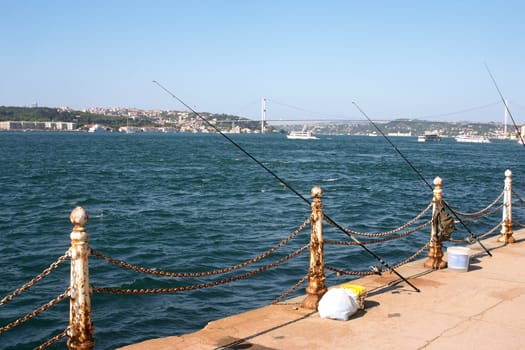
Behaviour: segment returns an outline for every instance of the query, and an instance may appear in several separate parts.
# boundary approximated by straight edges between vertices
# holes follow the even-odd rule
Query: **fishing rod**
[[[287,188],[308,204],[310,204],[310,201],[302,195],[270,169],[248,152],[232,139],[225,134],[215,125],[210,122],[200,114],[184,102],[161,84],[158,81],[154,80],[151,82],[153,82],[179,102],[191,111],[198,117],[211,127],[228,141],[241,151],[243,153],[250,158]]]
[[[409,166],[418,176],[423,182],[423,183],[433,191],[433,188],[430,184],[424,177],[421,173],[409,160],[394,144],[384,133],[369,117],[359,106],[356,102],[352,102],[359,111],[380,133],[388,142],[393,148]],[[467,231],[470,235],[469,238],[475,240],[485,251],[489,256],[493,256],[490,252],[483,244],[472,232],[466,225],[450,207],[446,201],[442,200],[442,202],[445,206],[448,209]]]
[[[484,64],[486,69],[504,105],[507,113],[510,117],[518,135],[519,135],[520,140],[522,145],[525,147],[525,143],[522,136],[520,131],[511,113],[506,101],[503,96],[494,77],[491,72],[487,64],[485,62]]]
[[[279,182],[295,194],[301,199],[308,204],[311,205],[310,201],[302,195],[283,179],[276,174],[276,173],[266,166],[232,139],[225,134],[215,125],[210,122],[169,90],[157,81],[153,80],[152,82],[157,85],[163,90],[187,108],[222,136],[229,142],[232,144],[266,171]],[[384,260],[358,240],[341,226],[325,214],[323,214],[324,218],[326,219],[338,229],[346,234],[358,245],[382,264],[387,269],[391,271],[395,274],[402,280],[413,288],[416,292],[420,292],[420,290],[404,277],[400,274]]]

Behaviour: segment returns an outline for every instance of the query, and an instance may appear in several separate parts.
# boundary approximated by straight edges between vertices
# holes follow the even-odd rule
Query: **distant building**
[[[76,123],[68,122],[45,122],[23,121],[2,121],[0,124],[0,130],[14,131],[23,130],[50,130],[71,131],[76,128]]]

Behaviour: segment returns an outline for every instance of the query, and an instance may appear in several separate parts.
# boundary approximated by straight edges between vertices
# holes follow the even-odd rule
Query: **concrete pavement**
[[[294,350],[319,349],[462,349],[525,349],[525,230],[513,232],[517,242],[509,246],[496,242],[496,238],[490,238],[484,241],[484,245],[491,250],[493,257],[488,256],[478,244],[470,245],[472,254],[469,272],[459,272],[451,269],[431,270],[423,268],[423,259],[400,267],[398,271],[420,289],[419,293],[390,273],[365,277],[350,283],[366,286],[369,291],[364,311],[359,311],[347,321],[321,319],[316,311],[299,308],[304,296],[211,322],[204,329],[190,334],[150,340],[120,348],[124,350],[231,349],[267,350],[272,349]]]

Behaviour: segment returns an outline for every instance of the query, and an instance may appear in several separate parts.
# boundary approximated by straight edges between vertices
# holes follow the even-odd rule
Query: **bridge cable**
[[[308,204],[311,205],[311,202],[275,173],[242,147],[237,143],[225,134],[215,125],[210,122],[204,117],[188,105],[157,81],[153,80],[152,82],[157,85],[163,90],[187,108],[217,132],[238,149],[266,171],[279,182]],[[420,292],[420,290],[399,273],[384,260],[358,240],[332,219],[325,214],[323,214],[324,218],[334,225],[338,229],[343,232],[353,240],[358,245],[382,264],[387,269],[391,271],[413,288],[416,292]]]
[[[433,188],[420,172],[409,160],[395,145],[384,133],[369,117],[359,106],[356,102],[352,102],[359,111],[380,133],[385,139],[409,166],[418,176],[423,182],[423,183],[433,191]],[[493,256],[490,252],[476,236],[472,232],[466,225],[444,200],[441,201],[445,206],[454,216],[461,224],[465,228],[469,234],[469,238],[476,241],[485,251],[489,256]]]

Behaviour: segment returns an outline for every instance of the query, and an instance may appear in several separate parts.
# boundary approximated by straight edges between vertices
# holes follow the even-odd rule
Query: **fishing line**
[[[393,148],[409,166],[418,176],[423,182],[423,183],[433,191],[434,189],[421,173],[408,159],[394,144],[384,133],[368,116],[359,106],[356,102],[352,102],[359,111],[380,133],[388,142]],[[454,216],[468,232],[470,236],[469,238],[475,240],[485,251],[489,256],[493,256],[490,252],[482,243],[472,232],[466,225],[450,207],[446,202],[447,201],[442,200],[442,202],[445,206]]]
[[[194,113],[198,117],[211,127],[222,136],[237,148],[243,153],[250,158],[287,188],[308,204],[311,202],[303,196],[290,185],[276,174],[270,169],[248,152],[232,139],[225,134],[215,125],[210,122],[166,88],[154,79],[153,82],[179,102]]]
[[[154,83],[187,108],[232,144],[271,175],[279,182],[308,204],[311,205],[311,202],[275,173],[233,140],[225,134],[215,125],[211,123],[169,90],[162,85],[158,81],[153,80]],[[323,214],[324,218],[338,229],[347,235],[358,245],[382,264],[387,269],[394,273],[402,280],[413,288],[417,292],[421,291],[399,273],[384,260],[372,251],[361,242],[355,238],[352,234],[348,233],[345,229],[325,214]]]
[[[521,143],[525,148],[525,144],[520,131],[511,113],[506,101],[503,96],[497,84],[495,79],[492,74],[487,64],[486,63],[484,64],[489,75],[505,107],[506,111],[510,117],[516,130],[516,131],[520,138]]]

